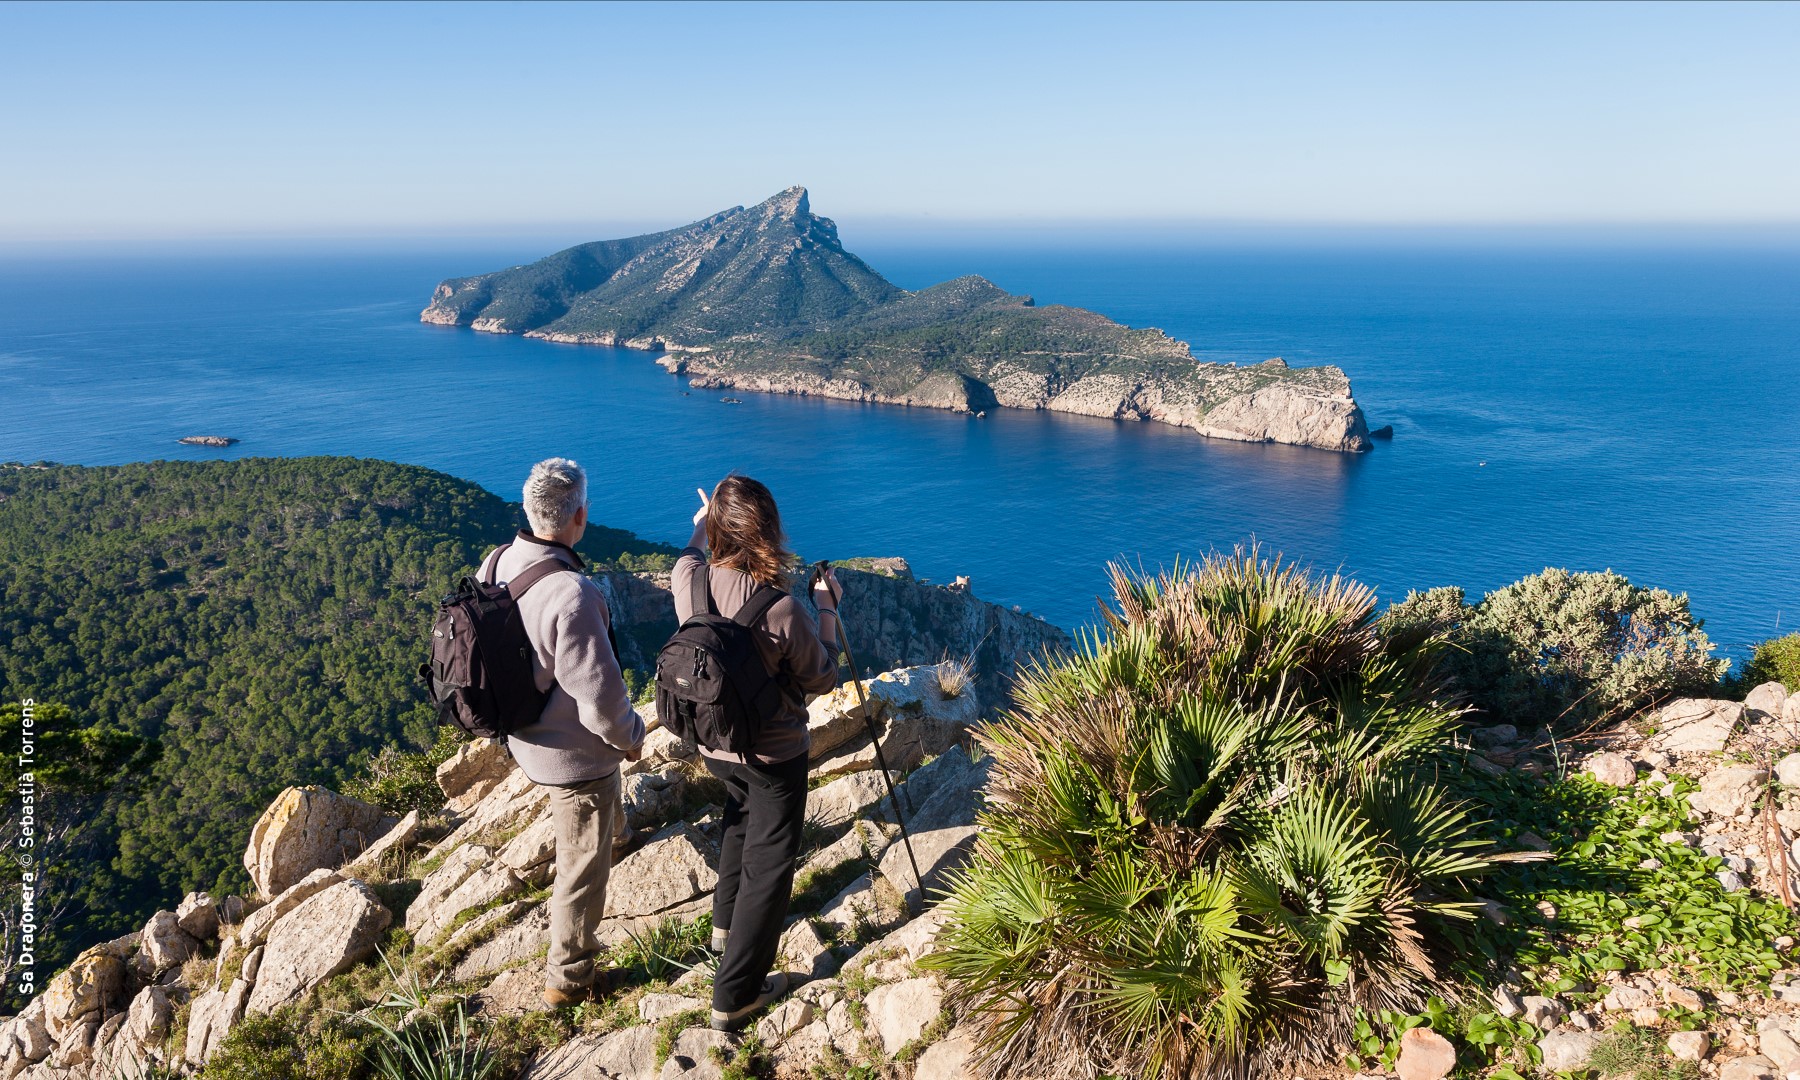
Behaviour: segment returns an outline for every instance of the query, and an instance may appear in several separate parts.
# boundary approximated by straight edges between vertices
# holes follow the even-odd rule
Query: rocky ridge
[[[546,793],[522,776],[497,742],[472,742],[437,769],[446,804],[425,828],[416,813],[390,825],[360,853],[316,842],[321,822],[368,821],[375,808],[317,787],[284,791],[261,817],[245,859],[256,880],[289,884],[249,900],[193,893],[134,933],[86,951],[19,1015],[0,1024],[0,1078],[106,1080],[153,1066],[192,1073],[213,1057],[242,1018],[308,1001],[332,977],[366,964],[429,962],[441,973],[439,996],[465,999],[483,1016],[515,1015],[545,1008],[538,997],[555,851]],[[934,939],[933,891],[972,846],[986,765],[969,757],[965,735],[984,710],[963,668],[949,664],[896,670],[866,681],[867,710],[849,685],[816,700],[809,709],[815,789],[809,799],[809,842],[780,959],[798,988],[754,1028],[783,1072],[801,1076],[827,1045],[848,1057],[881,1060],[925,1042],[948,1042],[931,1060],[959,1061],[956,1036],[943,1030],[939,984],[913,967]],[[717,865],[718,809],[694,750],[660,729],[626,770],[622,800],[629,823],[649,839],[614,867],[600,939],[614,953],[657,928],[690,923],[709,912]],[[526,1064],[524,1077],[717,1077],[719,1068],[706,1051],[737,1042],[699,1026],[673,1031],[673,1051],[659,1059],[654,1047],[669,1019],[707,1008],[704,967],[675,979],[624,990],[636,1024],[585,1029]],[[911,831],[921,884],[901,846],[894,809],[870,748],[869,727],[879,732]]]
[[[841,247],[834,222],[811,213],[806,189],[795,186],[751,208],[737,207],[669,232],[578,246],[525,266],[442,282],[420,317],[424,322],[568,343],[609,345],[667,353],[658,362],[701,388],[728,388],[944,409],[980,415],[996,407],[1040,409],[1122,420],[1151,420],[1194,429],[1203,436],[1241,441],[1289,443],[1340,451],[1368,450],[1370,433],[1344,373],[1336,367],[1292,369],[1279,359],[1244,367],[1195,360],[1188,345],[1157,330],[1129,328],[1094,312],[1011,294],[974,275],[913,292],[902,291]]]

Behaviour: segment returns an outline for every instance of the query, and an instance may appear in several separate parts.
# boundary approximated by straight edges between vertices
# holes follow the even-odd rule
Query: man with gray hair
[[[533,652],[533,669],[538,688],[550,695],[538,721],[511,733],[506,742],[526,777],[549,790],[555,840],[555,878],[549,905],[551,921],[544,1000],[554,1007],[599,999],[607,993],[605,973],[595,968],[599,950],[595,929],[602,918],[616,832],[622,833],[620,763],[640,752],[646,726],[632,706],[610,638],[608,605],[599,586],[580,572],[585,563],[573,549],[588,525],[587,478],[580,466],[564,457],[537,462],[524,484],[523,501],[529,528],[485,557],[479,572],[481,580],[504,583],[551,559],[570,570],[539,577],[514,599]]]

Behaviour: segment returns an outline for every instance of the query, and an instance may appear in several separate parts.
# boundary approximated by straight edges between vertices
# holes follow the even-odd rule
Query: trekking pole
[[[851,670],[853,686],[870,736],[877,763],[886,783],[912,871],[919,886],[921,909],[925,901],[925,886],[915,857],[901,804],[892,776],[888,769],[863,687],[861,673],[851,648],[841,615],[837,618],[838,628],[838,643]],[[830,568],[826,561],[822,560],[814,565],[812,582],[817,583]]]

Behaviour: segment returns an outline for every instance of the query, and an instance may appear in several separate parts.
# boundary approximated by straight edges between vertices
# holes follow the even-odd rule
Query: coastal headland
[[[567,343],[604,345],[664,353],[657,362],[703,389],[725,388],[945,409],[979,415],[997,407],[1041,409],[1124,420],[1151,420],[1194,429],[1203,436],[1249,442],[1275,442],[1349,452],[1370,449],[1369,429],[1344,372],[1335,366],[1291,367],[1279,358],[1251,365],[1197,361],[1188,345],[1154,328],[1130,328],[1096,312],[1064,305],[1041,305],[972,274],[917,291],[902,290],[842,247],[832,220],[811,213],[806,189],[794,186],[752,207],[736,207],[670,231],[579,245],[527,265],[441,282],[420,317],[423,322]]]

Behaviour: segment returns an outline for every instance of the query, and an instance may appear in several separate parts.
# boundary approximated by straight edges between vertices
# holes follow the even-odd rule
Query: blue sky
[[[819,213],[903,231],[911,225],[1147,222],[1334,225],[1800,224],[1800,5],[749,5],[8,5],[0,6],[0,243],[227,236],[496,235],[543,227],[670,226],[804,182]]]

